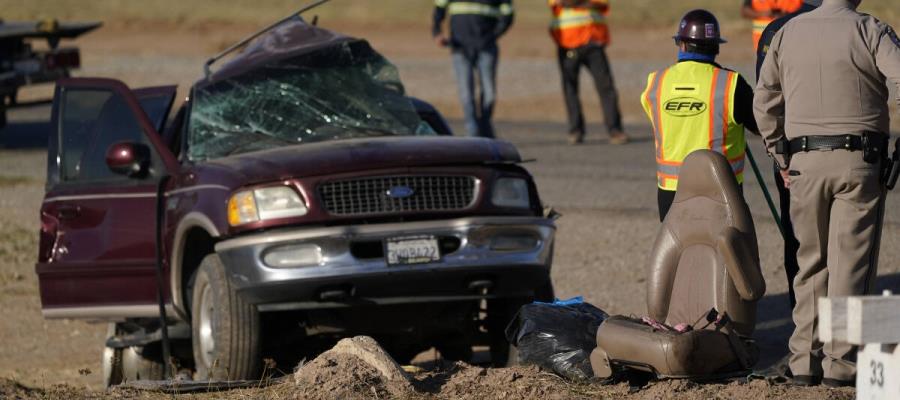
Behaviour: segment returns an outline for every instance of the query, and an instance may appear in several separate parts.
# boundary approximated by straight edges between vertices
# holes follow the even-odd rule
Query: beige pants
[[[834,150],[794,154],[792,159],[790,184],[791,216],[799,243],[798,259],[800,269],[793,283],[797,302],[792,314],[796,328],[788,343],[792,354],[790,366],[794,375],[808,375],[850,381],[855,375],[855,348],[845,343],[833,343],[823,344],[819,341],[817,299],[821,297],[859,295],[871,293],[876,275],[885,193],[880,183],[878,165],[863,162],[861,151]]]

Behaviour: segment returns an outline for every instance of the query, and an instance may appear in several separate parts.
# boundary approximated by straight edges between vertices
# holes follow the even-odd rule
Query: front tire
[[[252,380],[258,378],[260,351],[260,320],[259,313],[255,306],[245,301],[231,285],[226,275],[225,268],[217,254],[210,254],[203,259],[194,280],[191,305],[193,353],[197,380]]]

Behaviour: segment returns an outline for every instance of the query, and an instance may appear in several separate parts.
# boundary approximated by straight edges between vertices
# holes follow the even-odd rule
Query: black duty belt
[[[888,152],[888,136],[883,134],[866,132],[861,135],[850,134],[826,136],[804,136],[776,143],[776,153],[788,156],[801,152],[838,150],[857,151],[862,151],[864,161],[874,163],[887,158]]]
[[[839,150],[858,151],[864,149],[863,137],[855,135],[841,135],[837,136],[807,136],[791,139],[788,143],[787,149],[789,154],[793,154],[803,152],[829,150]]]

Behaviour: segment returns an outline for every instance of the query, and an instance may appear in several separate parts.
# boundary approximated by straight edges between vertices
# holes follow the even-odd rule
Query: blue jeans
[[[454,50],[452,54],[453,65],[458,85],[459,96],[464,115],[467,134],[471,136],[478,136],[490,138],[495,137],[491,120],[496,97],[496,70],[498,58],[498,49],[496,45],[479,51],[472,58],[460,50]],[[477,72],[480,84],[480,92],[478,105],[475,100],[475,76]]]

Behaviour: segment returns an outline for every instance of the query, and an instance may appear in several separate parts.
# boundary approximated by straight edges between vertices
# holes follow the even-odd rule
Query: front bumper
[[[535,217],[478,217],[446,220],[351,226],[297,228],[246,235],[218,243],[216,249],[224,264],[231,282],[244,297],[264,311],[347,307],[363,304],[377,305],[456,301],[486,298],[534,296],[537,289],[548,285],[556,225],[550,219]],[[445,248],[439,261],[425,264],[405,265],[389,265],[378,249],[379,244],[390,238],[424,236],[435,236]],[[291,268],[272,268],[263,260],[267,252],[286,245],[315,245],[321,249],[321,262],[314,266]],[[535,238],[531,245],[513,249],[497,249],[500,238],[523,237]]]

